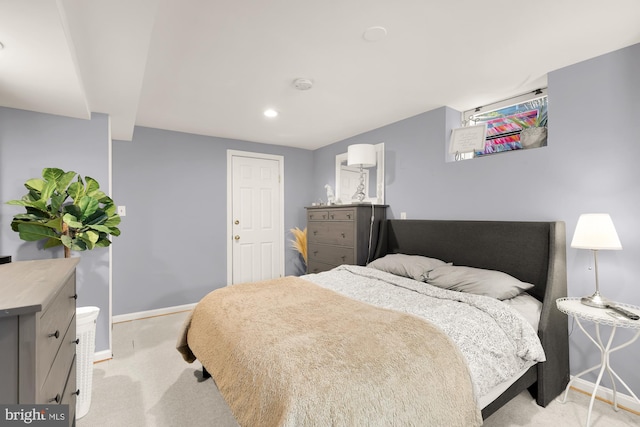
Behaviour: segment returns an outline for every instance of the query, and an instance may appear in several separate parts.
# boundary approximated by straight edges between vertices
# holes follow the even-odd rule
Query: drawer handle
[[[346,256],[342,256],[341,258],[343,262],[344,261],[346,260]]]
[[[74,295],[69,298],[76,300],[77,300],[78,296],[76,292]]]
[[[55,333],[49,334],[48,337],[56,337],[54,338],[58,339],[60,335],[59,330],[56,330]]]
[[[332,219],[334,219],[334,214],[331,214],[330,217]]]
[[[314,217],[313,213],[312,215],[311,213],[309,216],[310,219],[313,219]]]
[[[75,394],[77,396],[79,396],[80,392],[80,390],[78,389],[74,392],[70,394],[74,395]]]
[[[318,253],[318,250],[316,250],[312,253],[315,255],[319,254]]]
[[[313,233],[315,236],[317,234],[317,230],[314,230]]]
[[[345,233],[341,233],[342,238],[345,238],[346,237]]]
[[[72,341],[73,344],[74,342],[77,346],[79,344],[80,340],[78,337],[77,339]]]
[[[60,394],[57,394],[56,396],[48,401],[50,403],[55,401],[56,403],[60,403],[61,399],[61,398]]]

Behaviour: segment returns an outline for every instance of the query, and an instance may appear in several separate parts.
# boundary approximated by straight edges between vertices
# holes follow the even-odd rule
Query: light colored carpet
[[[177,426],[190,426],[237,427],[234,419],[212,380],[202,381],[200,363],[186,364],[175,349],[175,343],[186,313],[179,313],[170,315],[116,324],[113,331],[113,359],[94,365],[93,391],[89,413],[77,421],[77,427]],[[547,408],[539,408],[527,392],[521,394],[486,420],[484,426],[489,427],[531,427],[535,426],[580,427],[585,426],[589,397],[578,392],[570,391],[567,403],[552,402]],[[640,417],[623,410],[616,412],[607,404],[596,400],[591,421],[591,427],[640,426]]]

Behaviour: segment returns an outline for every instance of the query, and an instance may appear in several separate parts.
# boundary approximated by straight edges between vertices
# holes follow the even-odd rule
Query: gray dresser
[[[75,425],[75,404],[77,395],[75,358],[76,350],[75,314],[76,306],[76,277],[75,270],[80,258],[69,258],[14,262],[0,265],[0,367],[0,402],[6,404],[69,404],[69,425]]]
[[[365,265],[367,261],[374,253],[381,221],[386,219],[386,205],[354,204],[350,205],[337,205],[306,207],[307,211],[308,273],[316,273],[328,270],[343,264]]]

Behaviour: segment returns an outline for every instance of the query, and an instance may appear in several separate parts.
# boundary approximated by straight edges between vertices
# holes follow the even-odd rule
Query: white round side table
[[[613,369],[611,368],[609,358],[612,353],[626,347],[636,341],[640,335],[640,320],[633,320],[626,318],[614,318],[609,313],[613,310],[592,307],[582,304],[579,298],[560,298],[555,301],[558,309],[562,312],[573,317],[582,331],[598,348],[601,354],[601,359],[599,364],[580,373],[572,378],[568,384],[561,402],[565,403],[569,389],[574,381],[585,374],[600,369],[592,394],[588,411],[586,426],[590,426],[590,418],[598,388],[605,371],[609,374],[613,388],[613,404],[614,410],[618,411],[616,384],[614,378],[618,380],[639,404],[640,400]],[[635,329],[637,331],[631,339],[624,343],[615,347],[611,347],[617,328]],[[605,345],[601,340],[600,325],[606,325],[611,327],[611,333]],[[596,326],[595,338],[584,329],[582,321],[593,322]],[[640,307],[619,303],[614,304],[640,315]]]

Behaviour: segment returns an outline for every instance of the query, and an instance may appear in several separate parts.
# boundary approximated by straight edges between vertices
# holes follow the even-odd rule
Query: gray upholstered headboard
[[[565,244],[564,223],[558,222],[464,221],[440,220],[388,220],[381,225],[380,237],[376,250],[375,258],[394,253],[399,253],[428,256],[458,265],[503,271],[521,280],[535,285],[535,289],[530,292],[542,302],[551,270],[565,267]]]
[[[526,282],[534,284],[534,288],[527,291],[543,303],[538,333],[546,353],[547,361],[540,364],[499,398],[482,411],[485,418],[525,388],[529,388],[537,398],[538,404],[545,406],[564,390],[569,379],[569,365],[567,319],[556,307],[555,300],[567,295],[566,267],[566,245],[565,226],[562,222],[468,221],[442,220],[389,220],[382,222],[374,258],[378,258],[388,254],[399,253],[428,256],[458,265],[502,271]]]

